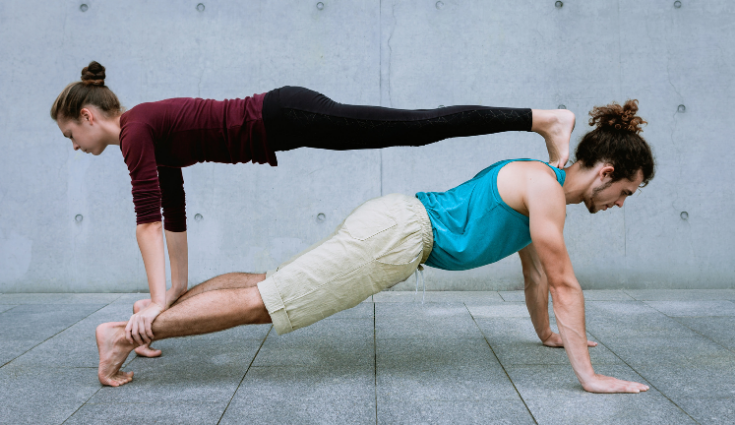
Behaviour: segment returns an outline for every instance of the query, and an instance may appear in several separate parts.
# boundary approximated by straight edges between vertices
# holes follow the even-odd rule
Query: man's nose
[[[76,144],[73,144],[73,148],[75,151],[80,149],[80,146]]]
[[[622,208],[626,198],[624,197],[623,197],[614,204],[621,208]]]

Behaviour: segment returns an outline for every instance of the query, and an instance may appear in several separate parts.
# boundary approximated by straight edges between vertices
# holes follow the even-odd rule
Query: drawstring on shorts
[[[425,282],[423,271],[423,267],[420,263],[419,265],[415,271],[416,287],[415,295],[418,291],[419,279],[419,275],[421,276],[421,280],[423,285],[422,306],[424,304],[426,287]]]

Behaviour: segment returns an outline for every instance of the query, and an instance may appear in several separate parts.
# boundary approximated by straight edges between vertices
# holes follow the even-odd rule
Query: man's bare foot
[[[570,111],[565,109],[549,110],[536,110],[532,110],[533,117],[532,130],[544,137],[550,157],[549,164],[558,168],[563,168],[569,159],[570,151],[569,147],[571,135],[575,125],[575,115]]]
[[[135,348],[135,351],[138,356],[151,358],[161,356],[162,353],[161,350],[151,348],[149,343],[145,345],[142,345]],[[135,302],[133,308],[133,312],[137,313],[142,310],[150,304],[151,300],[149,299],[143,299]]]
[[[115,387],[120,386],[132,381],[133,377],[133,372],[127,372],[119,371],[134,346],[127,341],[125,337],[125,327],[128,322],[111,322],[99,325],[96,330],[96,339],[98,347],[100,359],[98,371],[98,378],[102,384]]]

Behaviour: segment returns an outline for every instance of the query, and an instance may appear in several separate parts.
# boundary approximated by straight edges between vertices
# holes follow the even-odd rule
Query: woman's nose
[[[73,144],[73,148],[75,151],[80,149],[80,146],[76,144]]]

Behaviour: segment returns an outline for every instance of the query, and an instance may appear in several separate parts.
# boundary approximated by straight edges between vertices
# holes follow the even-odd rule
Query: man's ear
[[[606,163],[599,171],[598,174],[600,178],[601,181],[605,181],[607,178],[611,178],[611,176],[614,171],[614,167],[610,164]]]

